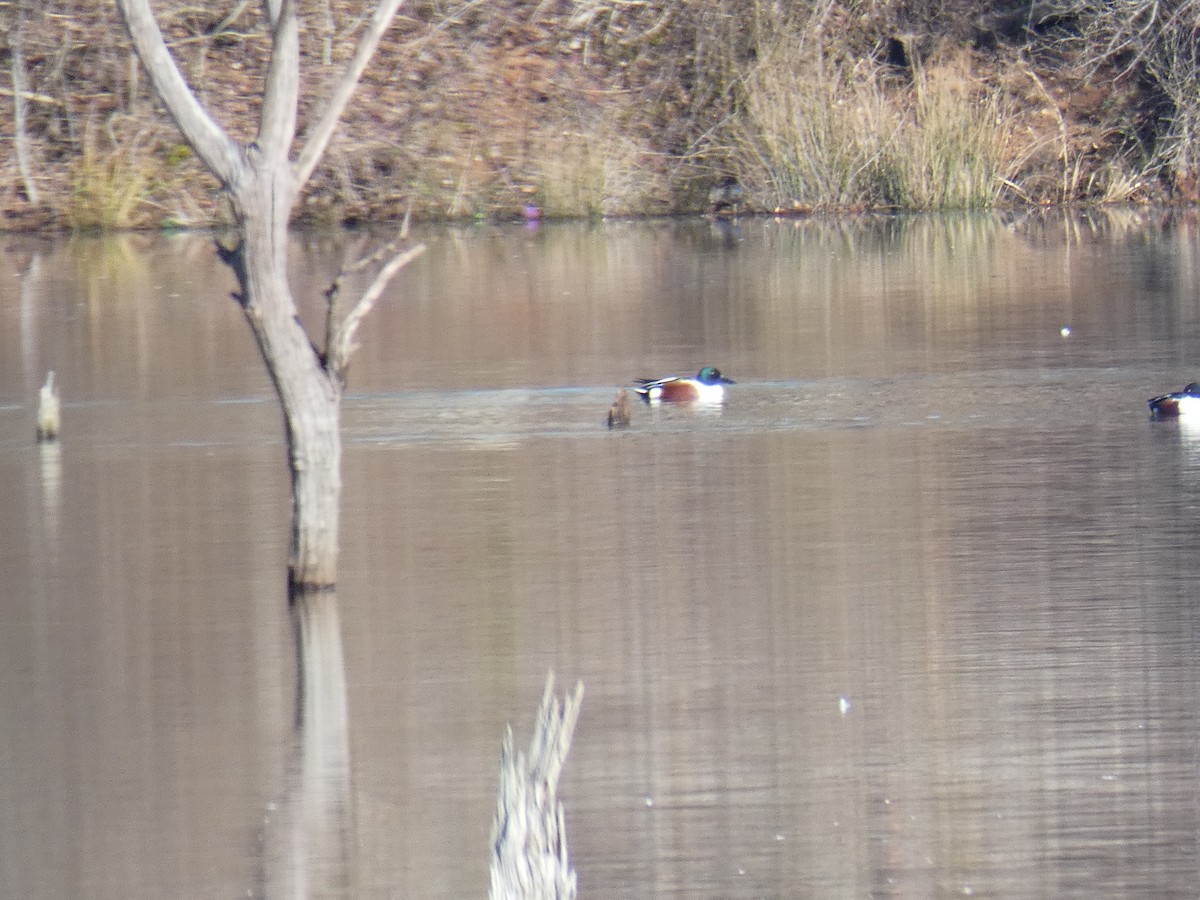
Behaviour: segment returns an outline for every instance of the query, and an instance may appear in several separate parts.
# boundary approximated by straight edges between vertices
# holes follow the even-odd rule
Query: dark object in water
[[[620,388],[615,399],[609,410],[607,420],[607,428],[626,427],[630,425],[630,415],[628,401],[628,391],[624,388]]]

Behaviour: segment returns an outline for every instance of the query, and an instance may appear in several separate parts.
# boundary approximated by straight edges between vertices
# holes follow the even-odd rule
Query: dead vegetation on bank
[[[1197,200],[1200,82],[1197,67],[1199,0],[969,4],[964,2],[704,0],[686,4],[648,0],[549,0],[536,4],[453,0],[409,4],[388,35],[298,213],[302,220],[336,222],[399,217],[410,204],[418,218],[513,218],[529,208],[545,216],[637,215],[703,211],[712,187],[731,177],[743,187],[741,207],[755,211],[887,208],[974,208],[1013,203]],[[0,156],[0,204],[7,226],[93,228],[191,226],[220,220],[217,186],[198,165],[142,79],[113,9],[87,0],[0,1],[7,83],[0,90],[0,129],[12,151]],[[270,42],[256,3],[165,0],[158,5],[170,41],[196,90],[222,123],[244,141]],[[302,2],[304,70],[322,73],[304,89],[310,116],[349,53],[365,19],[363,4],[340,0]]]

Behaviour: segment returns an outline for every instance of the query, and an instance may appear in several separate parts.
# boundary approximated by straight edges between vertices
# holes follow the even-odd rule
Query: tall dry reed
[[[820,208],[897,207],[920,209],[980,208],[999,201],[1016,165],[1002,95],[973,78],[963,63],[900,71],[868,59],[855,62],[823,57],[815,40],[784,30],[765,49],[739,85],[742,100],[731,130],[734,153],[748,186],[767,204]]]

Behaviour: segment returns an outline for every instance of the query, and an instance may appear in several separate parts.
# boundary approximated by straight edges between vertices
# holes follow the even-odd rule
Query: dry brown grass
[[[740,172],[763,204],[784,208],[899,207],[913,209],[977,208],[993,205],[1002,197],[1016,167],[1013,135],[1003,95],[976,78],[965,55],[933,65],[916,65],[908,75],[872,62],[830,62],[817,53],[806,54],[802,35],[782,34],[743,82],[743,114],[734,124],[731,141],[737,149]]]
[[[306,220],[329,222],[399,217],[410,205],[420,218],[512,218],[530,201],[554,216],[629,215],[703,210],[709,188],[727,174],[741,179],[754,208],[897,206],[912,208],[974,207],[1009,201],[1034,203],[1155,198],[1158,172],[1184,197],[1194,141],[1185,108],[1137,68],[1150,57],[1105,63],[1097,46],[1102,30],[1009,36],[984,47],[977,23],[1006,3],[813,0],[802,5],[745,0],[611,4],[585,0],[565,5],[449,0],[412,5],[386,39],[298,213]],[[213,182],[194,161],[178,154],[180,139],[137,73],[111,6],[75,0],[28,4],[23,38],[28,91],[27,145],[44,217],[66,226],[101,227],[203,224],[217,216]],[[268,39],[254,3],[233,21],[221,21],[237,4],[214,7],[183,0],[161,0],[157,5],[182,65],[218,118],[243,140],[251,140]],[[349,0],[303,3],[306,85],[302,126],[352,46],[363,6]],[[16,224],[28,204],[16,165],[0,165],[0,206]],[[0,133],[13,133],[12,106],[0,99]],[[1136,35],[1110,31],[1110,43],[1125,47]],[[907,64],[888,59],[897,44],[907,49]],[[11,25],[12,6],[0,5],[0,27]],[[1175,10],[1200,0],[1171,0]]]

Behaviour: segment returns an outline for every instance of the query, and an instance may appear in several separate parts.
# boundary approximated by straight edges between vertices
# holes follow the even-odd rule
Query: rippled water
[[[527,736],[547,669],[587,692],[562,791],[582,897],[1193,897],[1200,874],[1195,532],[1200,508],[1200,432],[1146,418],[1145,398],[1198,377],[1197,223],[1138,211],[1094,218],[960,219],[638,224],[442,230],[366,326],[347,401],[340,613],[348,684],[354,890],[362,898],[483,896],[499,744],[506,722]],[[27,897],[228,897],[267,893],[261,840],[284,785],[293,723],[295,652],[284,597],[288,496],[278,415],[261,363],[204,237],[53,242],[10,237],[0,297],[0,590],[5,626],[0,632],[0,894]],[[634,406],[632,427],[609,432],[602,423],[617,386],[636,376],[693,371],[712,363],[737,380],[721,410]],[[296,236],[296,283],[314,294],[370,234]],[[47,368],[56,368],[67,399],[61,448],[34,446],[32,401]]]

